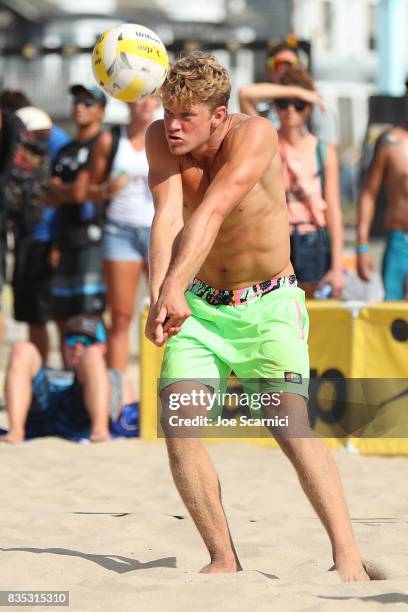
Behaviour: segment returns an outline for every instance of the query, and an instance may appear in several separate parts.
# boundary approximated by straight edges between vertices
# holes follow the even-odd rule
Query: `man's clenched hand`
[[[191,313],[184,296],[184,291],[182,287],[174,281],[167,280],[163,283],[157,303],[151,306],[146,326],[146,335],[152,342],[158,346],[163,346],[169,337],[173,336],[179,333],[184,322],[191,314]]]

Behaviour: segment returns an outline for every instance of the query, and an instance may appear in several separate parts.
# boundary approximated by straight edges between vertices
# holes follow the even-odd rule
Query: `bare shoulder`
[[[379,137],[376,144],[376,148],[382,148],[391,146],[395,146],[401,143],[401,141],[408,138],[408,133],[401,128],[396,127],[385,131]]]
[[[406,142],[408,139],[408,130],[401,127],[396,127],[390,131],[391,138],[396,141],[396,143]]]
[[[112,145],[112,133],[110,129],[105,129],[100,135],[95,144],[95,149],[97,149],[99,154],[107,154],[110,152]]]
[[[251,116],[236,113],[230,116],[231,128],[228,134],[228,143],[235,148],[238,144],[243,144],[250,147],[267,145],[272,146],[277,144],[277,132],[274,126],[268,119],[258,116]]]
[[[168,164],[173,162],[176,158],[169,150],[165,134],[164,124],[163,120],[158,120],[151,123],[146,132],[145,143],[146,153],[150,166],[157,161],[162,166],[164,162]]]
[[[162,175],[172,175],[180,171],[178,158],[170,152],[166,138],[163,120],[156,120],[147,129],[145,140],[145,150],[149,165],[149,171]]]
[[[238,113],[231,116],[232,121],[235,123],[235,133],[246,133],[261,134],[265,133],[268,135],[276,134],[276,130],[271,121],[263,117],[259,116],[251,116],[239,113]]]
[[[151,123],[148,128],[146,134],[146,146],[152,143],[156,146],[160,145],[161,143],[166,144],[164,125],[164,120],[160,119]]]

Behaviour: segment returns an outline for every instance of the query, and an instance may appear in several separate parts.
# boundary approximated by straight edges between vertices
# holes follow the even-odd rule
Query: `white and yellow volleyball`
[[[144,26],[136,24],[122,24],[108,30],[100,36],[93,50],[92,61],[93,72],[98,85],[108,94],[116,99],[126,102],[130,102],[142,97],[156,93],[160,88],[165,80],[168,68],[168,57],[166,49],[158,35],[150,29]]]

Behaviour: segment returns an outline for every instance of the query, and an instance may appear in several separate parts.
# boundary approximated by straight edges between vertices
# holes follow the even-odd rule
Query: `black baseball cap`
[[[107,97],[104,93],[99,87],[95,86],[85,86],[81,84],[74,84],[69,87],[69,92],[73,95],[87,94],[92,97],[104,107],[106,106],[107,102]]]
[[[64,333],[64,337],[75,335],[84,335],[97,342],[103,343],[107,343],[107,336],[105,327],[102,321],[99,319],[83,315],[79,315],[68,319],[65,325]]]

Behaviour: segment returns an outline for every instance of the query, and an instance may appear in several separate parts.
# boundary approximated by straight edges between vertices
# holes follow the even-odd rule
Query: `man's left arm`
[[[273,158],[277,153],[277,136],[275,128],[266,119],[254,117],[241,124],[223,145],[224,163],[208,188],[202,202],[185,225],[174,257],[163,285],[159,300],[160,306],[165,305],[167,309],[166,329],[179,329],[184,320],[179,315],[177,305],[188,284],[204,263],[214,243],[223,221],[239,204],[261,178]]]

